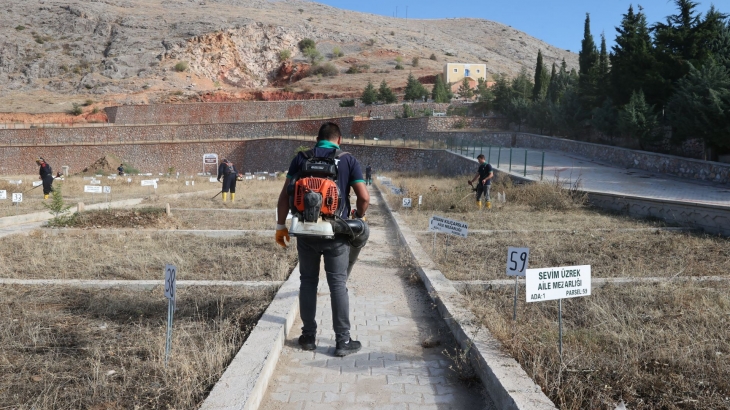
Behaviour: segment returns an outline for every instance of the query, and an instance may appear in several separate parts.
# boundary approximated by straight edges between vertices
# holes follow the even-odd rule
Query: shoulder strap
[[[344,151],[338,150],[335,151],[334,159],[335,158],[339,158],[345,155],[349,155],[351,153]]]
[[[301,153],[304,157],[305,159],[309,159],[313,157],[314,153],[314,151],[315,150],[311,149],[306,151],[301,151]]]

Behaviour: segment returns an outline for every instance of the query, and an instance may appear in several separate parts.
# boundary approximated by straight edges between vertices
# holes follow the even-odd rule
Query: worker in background
[[[51,166],[40,156],[36,161],[39,166],[39,176],[43,183],[43,187],[44,199],[48,199],[50,193],[53,191],[52,186],[54,178]]]
[[[334,355],[340,357],[355,353],[361,349],[361,342],[352,340],[350,336],[349,298],[347,288],[349,272],[359,251],[353,252],[349,239],[338,235],[331,239],[314,236],[297,238],[297,246],[301,284],[299,297],[300,311],[303,327],[298,342],[303,350],[315,350],[317,330],[316,312],[317,306],[317,289],[320,273],[320,263],[324,258],[324,267],[329,288],[332,311],[332,322],[336,343]],[[364,219],[369,205],[369,194],[365,184],[360,166],[355,157],[348,153],[343,153],[337,162],[338,176],[337,184],[343,198],[348,199],[351,189],[357,197],[354,217]],[[289,239],[289,232],[285,224],[289,208],[289,194],[287,188],[302,168],[307,159],[304,152],[300,152],[291,162],[285,183],[280,194],[277,207],[277,223],[275,236],[277,244],[286,247]],[[311,153],[316,157],[327,157],[338,152],[342,141],[342,135],[338,124],[329,122],[322,125],[319,131],[316,144]],[[350,202],[346,199],[338,217],[347,218],[350,210]]]
[[[483,204],[480,199],[483,194],[486,201],[487,209],[491,208],[490,194],[491,182],[493,175],[493,169],[491,165],[487,163],[483,154],[477,155],[477,160],[479,164],[478,170],[476,174],[469,182],[470,186],[475,180],[479,179],[476,189],[476,199],[479,209],[482,209]]]
[[[235,194],[237,178],[238,173],[233,163],[226,159],[223,159],[219,167],[218,172],[218,176],[217,180],[220,182],[222,177],[222,196],[223,202],[226,202],[228,193],[230,190],[231,198],[232,203],[235,199]]]
[[[370,164],[367,164],[366,169],[366,185],[372,185],[372,169]]]
[[[119,177],[124,175],[124,164],[120,164],[118,168],[117,169]]]

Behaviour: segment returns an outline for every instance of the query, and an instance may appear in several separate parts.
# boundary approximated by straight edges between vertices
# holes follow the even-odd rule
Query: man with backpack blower
[[[346,283],[353,264],[370,234],[364,219],[369,205],[369,196],[359,163],[351,154],[339,150],[342,137],[338,124],[329,122],[322,125],[318,134],[317,143],[313,149],[299,153],[291,162],[285,184],[280,194],[277,207],[276,243],[286,247],[291,235],[296,237],[301,279],[299,300],[301,318],[303,323],[302,334],[298,341],[303,350],[315,350],[317,325],[315,318],[320,259],[324,257],[326,276],[330,291],[332,310],[332,318],[336,344],[335,356],[344,356],[360,351],[361,343],[350,338],[349,299]],[[349,195],[351,187],[357,197],[355,219],[345,220],[350,213]],[[285,224],[289,210],[293,215],[290,233]]]

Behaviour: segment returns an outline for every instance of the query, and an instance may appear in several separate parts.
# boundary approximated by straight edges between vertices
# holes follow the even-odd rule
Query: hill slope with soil
[[[321,4],[299,0],[270,1],[262,0],[78,0],[72,1],[32,0],[5,4],[0,25],[0,112],[59,112],[70,110],[73,103],[93,102],[86,111],[100,104],[128,104],[198,100],[227,100],[261,98],[282,98],[272,84],[288,86],[288,97],[347,96],[360,92],[369,79],[378,83],[384,78],[395,88],[404,86],[408,71],[419,77],[431,75],[441,71],[446,62],[486,63],[489,75],[504,73],[515,76],[524,66],[532,73],[537,53],[541,48],[547,65],[565,59],[569,67],[577,67],[577,54],[556,48],[500,23],[478,19],[410,20],[342,10]],[[311,76],[300,81],[297,73],[309,67],[296,45],[303,38],[313,38],[325,61],[331,61],[341,73],[333,77]],[[289,50],[292,56],[285,70],[281,70],[280,50]],[[364,73],[344,74],[351,65],[368,65]],[[399,55],[406,70],[394,70]],[[188,66],[183,72],[174,69],[181,61]],[[337,46],[344,55],[338,58],[332,54]],[[411,66],[413,57],[420,57],[418,67]],[[429,60],[432,53],[438,61]]]

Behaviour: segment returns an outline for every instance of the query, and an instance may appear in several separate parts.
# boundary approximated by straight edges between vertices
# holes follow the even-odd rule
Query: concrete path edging
[[[430,296],[437,306],[441,316],[448,326],[462,349],[467,352],[472,365],[496,406],[501,409],[510,410],[539,410],[556,409],[555,405],[512,357],[506,355],[502,352],[501,345],[481,324],[475,315],[465,307],[463,297],[446,277],[437,269],[435,264],[419,244],[415,235],[399,216],[384,199],[387,211],[394,221],[399,239],[406,247],[415,263],[419,276],[424,283]],[[374,185],[383,198],[384,196],[378,186]]]
[[[299,267],[298,264],[281,287],[272,301],[239,351],[228,366],[200,408],[202,410],[254,410],[258,408],[266,392],[269,383],[272,378],[286,339],[299,312],[298,296],[299,292]]]
[[[43,211],[0,218],[0,227],[4,227],[35,222],[41,222],[49,220],[53,218],[49,211]],[[85,209],[89,210],[104,209],[108,207],[114,208],[118,208],[139,205],[143,199],[139,198],[131,199],[117,201],[106,203],[101,203],[85,205]],[[73,213],[78,211],[78,206],[71,207],[69,212]]]

